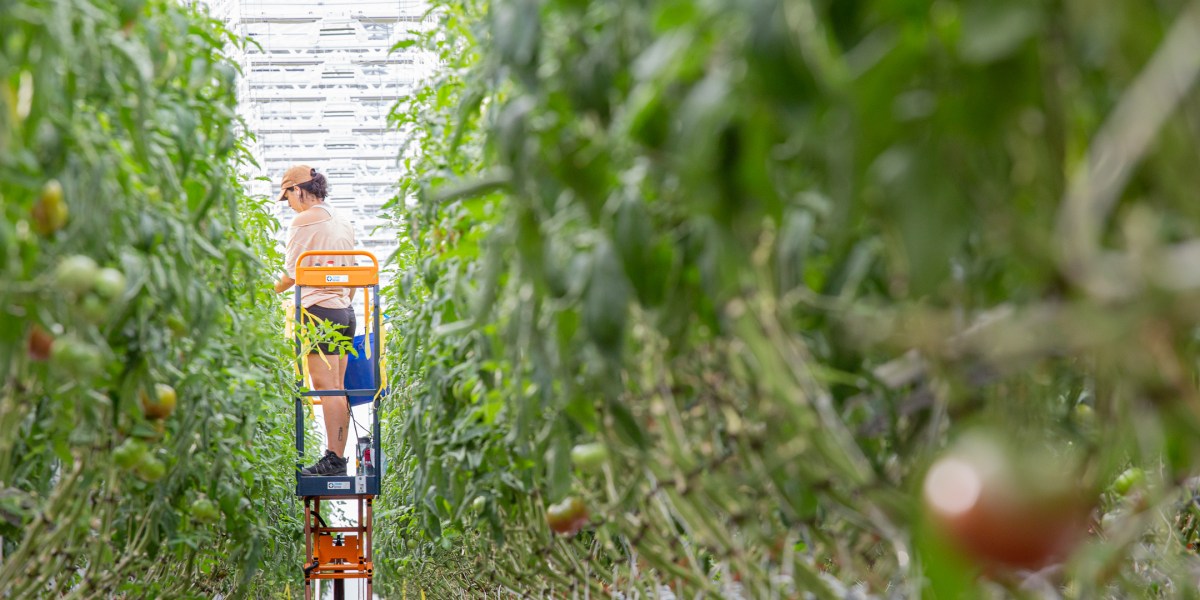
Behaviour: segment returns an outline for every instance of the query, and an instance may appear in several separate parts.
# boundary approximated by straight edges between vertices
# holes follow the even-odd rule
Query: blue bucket
[[[353,340],[353,346],[358,356],[347,353],[345,357],[348,361],[344,384],[346,390],[376,389],[374,374],[374,362],[380,357],[372,351],[372,359],[366,358],[366,346],[373,337],[369,334],[355,336]],[[350,397],[349,402],[351,406],[368,403],[374,399],[366,396]],[[383,394],[388,393],[385,389]]]

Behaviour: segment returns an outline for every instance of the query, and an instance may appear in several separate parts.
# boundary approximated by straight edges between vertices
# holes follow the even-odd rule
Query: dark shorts
[[[356,317],[353,307],[339,308],[330,308],[314,305],[304,310],[317,319],[331,323],[340,334],[352,339],[356,330]],[[339,354],[339,344],[319,343],[310,353]],[[302,314],[302,320],[305,324],[312,320],[307,314]]]

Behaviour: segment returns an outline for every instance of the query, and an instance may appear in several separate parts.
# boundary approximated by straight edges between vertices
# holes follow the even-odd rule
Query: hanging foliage
[[[300,559],[298,515],[290,507],[292,472],[289,362],[268,278],[282,264],[271,235],[277,226],[262,201],[246,197],[234,171],[249,158],[235,121],[234,68],[225,56],[225,46],[239,43],[219,24],[177,1],[0,1],[0,305],[0,587],[8,597],[201,597],[277,593]]]
[[[391,340],[400,388],[389,413],[390,472],[378,554],[397,579],[423,581],[446,597],[505,589],[563,598],[615,591],[653,595],[665,585],[682,594],[841,598],[851,584],[867,596],[968,597],[1026,587],[1079,598],[1182,591],[1195,579],[1197,430],[1195,241],[1198,211],[1189,177],[1197,150],[1194,54],[1200,11],[1196,3],[981,2],[766,0],[615,2],[432,2],[439,26],[421,42],[445,67],[393,112],[416,150],[391,211],[402,232],[393,310],[405,314]]]

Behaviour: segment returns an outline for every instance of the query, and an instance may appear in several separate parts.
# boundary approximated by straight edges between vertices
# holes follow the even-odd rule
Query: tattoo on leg
[[[344,438],[344,428],[340,427],[339,426],[337,438],[338,441],[342,441]]]

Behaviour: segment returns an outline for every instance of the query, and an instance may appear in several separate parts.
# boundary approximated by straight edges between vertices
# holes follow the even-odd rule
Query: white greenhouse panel
[[[241,64],[244,75],[239,84],[240,113],[249,132],[258,138],[251,148],[260,167],[243,175],[251,194],[278,196],[278,178],[290,164],[307,163],[326,174],[331,183],[330,203],[353,221],[360,246],[385,259],[398,247],[398,236],[377,213],[397,192],[396,185],[402,174],[401,149],[404,134],[388,126],[386,118],[393,104],[431,72],[432,58],[414,50],[390,51],[396,43],[409,37],[408,32],[431,26],[422,20],[427,7],[422,0],[201,0],[214,17],[221,19],[236,33],[254,41],[232,57]],[[286,223],[291,213],[284,204],[276,204],[277,216]]]

